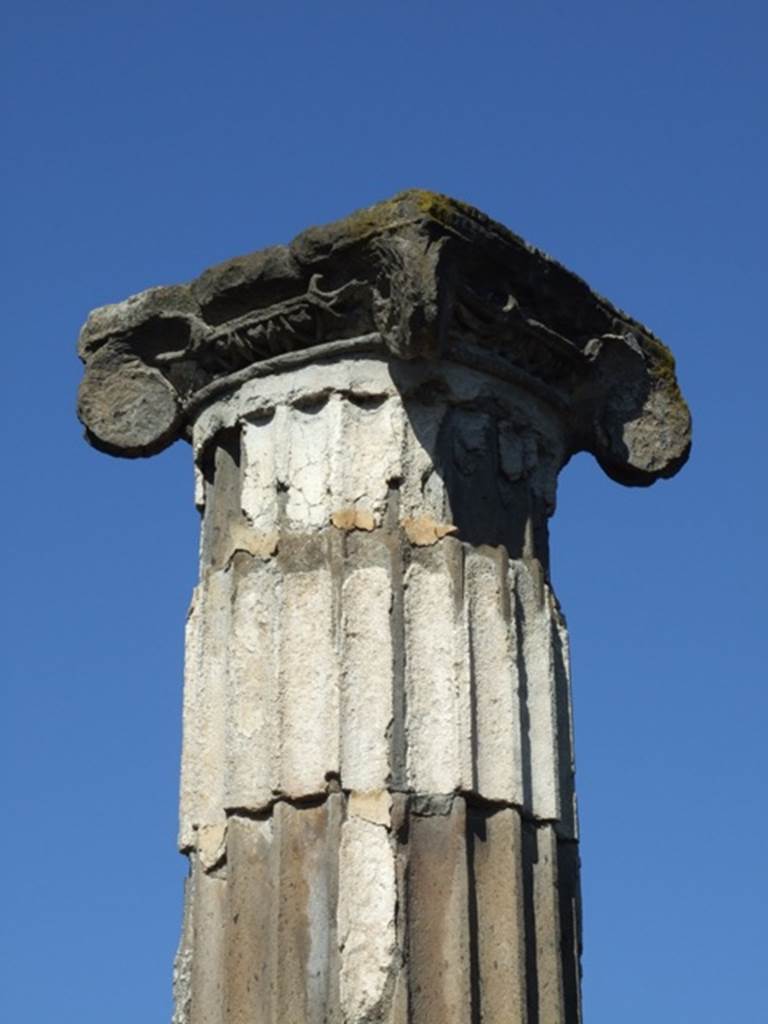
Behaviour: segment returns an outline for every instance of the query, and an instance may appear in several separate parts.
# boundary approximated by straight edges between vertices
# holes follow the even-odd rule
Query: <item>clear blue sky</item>
[[[74,414],[77,330],[90,308],[154,285],[188,279],[212,262],[275,242],[410,186],[440,190],[474,203],[555,256],[660,335],[674,350],[696,425],[693,459],[679,477],[646,491],[621,489],[583,456],[565,470],[553,531],[553,577],[572,632],[585,911],[584,993],[587,1024],[725,1024],[768,1019],[766,1008],[766,522],[766,136],[768,7],[758,2],[421,2],[353,3],[25,2],[1,15],[4,339],[3,663],[0,1017],[7,1022],[101,1024],[169,1021],[171,960],[178,932],[184,862],[175,851],[183,621],[197,566],[190,452],[181,445],[152,460],[130,463],[101,456],[83,444]]]

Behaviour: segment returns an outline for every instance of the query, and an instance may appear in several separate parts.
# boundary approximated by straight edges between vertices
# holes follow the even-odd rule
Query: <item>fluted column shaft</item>
[[[203,524],[200,579],[190,610],[187,639],[180,844],[191,860],[184,931],[176,967],[176,1020],[185,1024],[357,1024],[378,1021],[394,1024],[573,1024],[580,1020],[578,865],[566,630],[546,576],[546,519],[553,510],[556,476],[567,452],[564,428],[555,409],[511,383],[449,364],[364,357],[334,359],[251,382],[203,411],[194,426]]]
[[[217,264],[187,283],[151,289],[90,313],[77,343],[85,367],[77,407],[90,444],[117,457],[149,457],[182,438],[193,442],[203,520],[200,582],[193,599],[187,637],[180,845],[191,861],[184,928],[175,971],[176,1024],[579,1024],[578,873],[566,630],[548,582],[547,520],[554,510],[557,473],[573,454],[589,451],[612,480],[641,487],[677,473],[690,452],[691,423],[670,352],[652,333],[592,291],[581,279],[472,206],[436,193],[412,190],[278,245]]]

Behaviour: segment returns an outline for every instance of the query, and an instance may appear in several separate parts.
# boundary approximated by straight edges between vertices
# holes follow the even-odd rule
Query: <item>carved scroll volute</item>
[[[583,447],[592,452],[606,473],[617,482],[628,485],[649,485],[657,479],[674,475],[688,458],[691,444],[691,417],[676,380],[674,359],[668,349],[652,337],[630,334],[624,336],[606,335],[589,343],[586,350],[590,363],[590,374],[579,397],[579,409],[585,428]]]
[[[180,437],[184,428],[183,399],[179,387],[180,375],[168,372],[175,366],[182,369],[195,340],[205,329],[199,320],[187,286],[151,289],[117,304],[99,308],[90,315],[80,334],[77,350],[87,369],[78,393],[78,414],[86,429],[86,438],[97,448],[111,454],[126,457],[148,456],[157,453]]]

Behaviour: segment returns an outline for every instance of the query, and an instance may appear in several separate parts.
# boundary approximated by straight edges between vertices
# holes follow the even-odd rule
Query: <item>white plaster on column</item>
[[[450,578],[447,572],[428,569],[415,562],[406,575],[405,608],[406,634],[406,670],[408,761],[408,782],[417,793],[449,793],[461,788],[463,783],[460,745],[469,746],[469,737],[462,734],[462,720],[456,659],[456,617]]]
[[[378,566],[353,570],[342,587],[343,633],[340,722],[341,726],[341,759],[342,777],[345,788],[366,791],[383,789],[387,784],[390,769],[388,731],[392,721],[392,645],[390,623],[391,585],[388,571]]]
[[[397,894],[394,857],[387,828],[352,815],[343,824],[339,866],[338,938],[341,957],[340,984],[341,1007],[345,1024],[359,1024],[376,1019],[375,1013],[382,1003],[390,985],[397,950],[395,924]]]
[[[339,466],[336,478],[339,483],[333,494],[333,509],[351,509],[370,514],[374,525],[380,526],[386,506],[389,482],[402,476],[401,453],[403,428],[400,398],[387,398],[372,407],[346,399],[342,404],[343,414],[343,428],[340,440]]]
[[[224,766],[226,762],[225,710],[228,697],[227,665],[230,634],[231,578],[226,571],[208,573],[196,590],[188,631],[191,648],[185,671],[183,763],[181,802],[181,833],[183,845],[190,846],[193,826],[216,824],[224,820]]]
[[[466,562],[466,589],[470,620],[472,676],[477,734],[475,745],[477,760],[476,790],[486,798],[523,805],[523,790],[521,750],[521,707],[513,610],[514,594],[510,595],[507,588],[506,564],[491,552],[483,553],[469,552]]]
[[[522,562],[510,563],[513,579],[510,584],[521,606],[524,623],[523,649],[528,718],[528,741],[531,763],[532,814],[541,819],[557,820],[560,815],[559,770],[559,748],[557,730],[556,683],[552,652],[552,622],[547,590],[541,578],[534,578],[530,569]]]
[[[339,772],[339,667],[336,649],[336,632],[333,614],[332,578],[328,567],[315,570],[285,573],[281,595],[279,657],[280,729],[280,790],[290,796],[300,797],[324,791],[328,774]]]
[[[235,585],[229,664],[229,686],[227,700],[226,801],[227,808],[259,808],[267,805],[279,783],[277,759],[281,696],[279,688],[277,639],[282,575],[273,562],[254,559],[248,571],[240,574]]]
[[[267,533],[277,530],[278,516],[277,479],[275,463],[276,454],[278,450],[275,425],[275,414],[259,421],[244,423],[242,429],[243,477],[241,503],[243,511],[255,530]]]

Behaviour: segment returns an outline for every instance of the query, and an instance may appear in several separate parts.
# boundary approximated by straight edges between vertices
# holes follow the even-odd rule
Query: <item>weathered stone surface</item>
[[[347,797],[334,793],[321,803],[299,807],[280,802],[268,818],[229,817],[225,869],[210,878],[195,858],[188,899],[188,928],[197,928],[196,941],[184,946],[186,972],[196,981],[186,1001],[186,1021],[266,1022],[307,1021],[465,1024],[475,1019],[493,1024],[544,1021],[578,1024],[578,920],[573,918],[577,876],[569,842],[559,841],[552,826],[526,824],[517,810],[473,803],[457,796],[434,809],[411,797],[396,815],[379,796],[352,793]]]
[[[209,505],[203,524],[203,564],[225,565],[235,548],[268,550],[279,530],[314,533],[332,524],[339,529],[372,529],[382,524],[393,487],[397,490],[398,518],[411,543],[428,547],[446,535],[491,546],[503,545],[512,555],[535,556],[546,563],[546,518],[555,508],[557,473],[568,458],[567,427],[546,403],[506,381],[444,363],[400,365],[372,357],[360,356],[287,371],[274,377],[243,384],[235,395],[200,412],[194,426],[194,448],[205,479],[217,481],[207,488]],[[345,523],[338,513],[352,508],[363,519]],[[346,444],[347,428],[355,446]],[[360,464],[353,473],[348,463]]]
[[[182,812],[180,831],[180,845],[183,850],[194,845],[192,829],[204,825],[220,825],[225,821],[225,794],[226,776],[220,768],[227,763],[226,744],[226,717],[220,712],[228,703],[226,666],[227,662],[231,604],[231,577],[224,573],[214,573],[200,583],[194,596],[187,628],[181,794],[182,807],[195,807],[194,814],[187,816]]]
[[[96,352],[89,362],[88,372],[81,385],[78,397],[78,415],[86,426],[88,440],[104,452],[131,457],[155,454],[176,439],[182,422],[181,405],[176,391],[159,370],[144,363],[123,348],[106,347]]]
[[[273,852],[275,827],[272,819],[261,821],[234,816],[230,819],[228,828],[226,889],[229,924],[226,930],[225,971],[226,983],[225,1006],[225,1020],[234,1024],[251,1024],[256,1021],[270,1022],[275,1020],[277,989],[277,962],[271,947],[276,938],[274,931],[277,880]]]
[[[288,245],[238,258],[209,270],[191,284],[154,289],[92,313],[80,336],[79,351],[87,366],[79,410],[90,439],[105,450],[124,455],[152,454],[188,430],[199,409],[245,381],[335,352],[372,350],[404,360],[435,359],[456,362],[512,379],[568,412],[571,451],[592,450],[608,473],[624,483],[645,484],[674,472],[686,459],[690,443],[690,420],[674,378],[674,363],[668,350],[648,331],[593,293],[582,280],[470,206],[429,192],[410,191],[323,228],[311,228]]]
[[[551,843],[576,837],[566,634],[536,552],[534,518],[543,515],[563,450],[555,418],[534,399],[520,433],[519,458],[508,472],[527,492],[485,487],[485,527],[491,540],[502,516],[488,514],[494,502],[521,525],[505,547],[464,541],[466,521],[425,541],[411,529],[420,507],[427,522],[452,521],[456,490],[448,488],[449,464],[460,464],[468,487],[474,487],[475,402],[482,423],[488,398],[508,435],[522,418],[527,396],[470,371],[416,370],[403,396],[386,364],[367,357],[326,367],[304,367],[265,382],[254,414],[249,383],[226,406],[200,415],[195,441],[201,465],[208,464],[203,532],[203,575],[190,618],[184,764],[211,766],[196,786],[183,785],[182,843],[196,850],[198,870],[227,874],[231,905],[299,883],[284,858],[277,823],[307,812],[284,801],[327,800],[339,789],[348,796],[337,849],[339,905],[324,904],[338,931],[338,1021],[431,1021],[437,1005],[444,1021],[466,1022],[481,1004],[484,1020],[503,1022],[510,1006],[534,1021],[541,1006],[561,1014],[578,1003],[577,894],[561,900]],[[254,946],[241,935],[246,910],[227,932],[228,1021],[248,1005],[281,1022],[286,1013],[310,1013],[307,994],[295,980],[275,995],[281,960],[264,961],[266,937]],[[366,468],[350,472],[341,424],[365,439]],[[237,868],[229,852],[222,868],[221,841],[237,844],[245,834],[256,837],[247,867]],[[452,401],[465,405],[466,415],[450,422],[451,447],[442,448],[440,438]],[[334,515],[340,507],[363,509],[371,515],[370,530]],[[559,934],[568,930],[571,985],[566,995]],[[251,931],[271,935],[275,926],[262,908]],[[404,820],[392,801],[398,788],[411,794]],[[486,802],[468,811],[460,794]],[[277,537],[276,545],[255,551],[262,537]],[[541,847],[535,821],[551,840]],[[280,868],[258,866],[278,855]],[[279,956],[301,955],[295,943]]]
[[[389,734],[393,716],[393,639],[390,618],[392,595],[389,566],[374,565],[356,568],[346,575],[341,591],[342,625],[339,722],[341,779],[346,789],[363,792],[386,791],[390,776],[390,757]]]
[[[470,904],[466,854],[464,841],[465,821],[463,801],[457,800],[448,814],[414,815],[411,820],[409,834],[409,883],[408,894],[410,1011],[413,1024],[428,1024],[434,1019],[452,1022],[472,1020],[472,953],[468,912]]]
[[[468,651],[471,667],[476,742],[473,772],[473,789],[490,801],[508,802],[531,810],[530,799],[524,784],[523,745],[526,710],[525,706],[526,692],[521,693],[521,667],[525,666],[518,645],[518,633],[515,612],[516,596],[509,588],[508,561],[502,549],[476,549],[467,553],[465,564],[465,597],[469,622]],[[525,764],[525,776],[530,777],[531,765]]]
[[[248,421],[239,400],[228,405],[227,447],[211,449],[204,417],[198,425],[199,456],[212,464],[203,524],[203,560],[210,558],[195,601],[189,627],[182,808],[184,846],[197,828],[215,825],[228,810],[265,811],[277,797],[300,799],[324,794],[332,777],[345,789],[366,792],[395,786],[421,794],[475,793],[486,800],[523,808],[533,819],[556,822],[561,835],[575,837],[572,746],[565,632],[536,554],[534,511],[542,502],[522,501],[501,482],[495,494],[486,491],[486,510],[495,503],[521,525],[505,547],[466,543],[464,520],[426,545],[410,529],[420,494],[429,493],[435,513],[451,520],[454,494],[444,486],[448,458],[467,459],[458,423],[451,425],[455,446],[444,456],[436,448],[446,405],[424,400],[421,374],[415,396],[403,400],[394,390],[385,365],[367,360],[336,364],[336,386],[312,412],[318,423],[354,422],[361,409],[358,388],[368,395],[373,382],[384,397],[364,415],[386,418],[387,428],[370,437],[366,452],[380,473],[366,472],[365,487],[344,493],[350,476],[340,447],[304,448],[304,431],[292,432],[288,402],[300,404],[326,380],[309,366],[284,375],[268,397],[272,415]],[[556,432],[533,404],[527,437],[539,417],[537,457],[519,477],[534,494],[549,486],[562,451]],[[373,529],[341,528],[332,513],[340,495],[348,502],[361,493],[369,495]],[[524,398],[505,382],[495,390],[497,415],[510,424]],[[461,401],[494,394],[491,383],[469,372],[460,389]],[[307,459],[293,458],[293,443],[307,453],[320,484],[311,502],[306,500]],[[453,379],[433,370],[432,380],[450,395]],[[254,474],[259,469],[261,498],[254,505]],[[472,417],[467,414],[459,423],[472,438]],[[279,450],[279,466],[259,453]],[[487,516],[489,536],[503,516]],[[277,538],[271,545],[257,548],[263,537]],[[422,447],[413,422],[432,449]],[[515,539],[522,547],[510,558]]]
[[[388,832],[389,822],[375,823],[355,813],[356,803],[352,797],[348,804],[349,816],[342,827],[339,882],[338,937],[341,959],[340,982],[340,999],[343,1019],[351,1021],[379,1020],[386,1015],[391,1017],[390,1005],[400,958],[396,940],[396,920],[397,898],[395,863],[395,852]]]
[[[340,756],[339,743],[339,675],[331,575],[327,567],[311,571],[286,573],[283,580],[279,618],[280,624],[278,692],[280,696],[282,730],[279,744],[280,788],[289,795],[298,798],[324,791],[328,775],[339,775]]]
[[[149,455],[184,435],[194,446],[196,504],[202,513],[201,570],[187,625],[179,846],[191,857],[184,924],[174,972],[175,1024],[579,1024],[581,927],[568,636],[548,579],[547,519],[555,510],[558,473],[574,452],[587,449],[620,482],[643,485],[673,473],[687,457],[691,428],[669,353],[651,334],[591,292],[582,281],[474,209],[431,193],[411,192],[279,246],[214,267],[189,285],[153,290],[93,313],[79,339],[86,370],[78,407],[91,442],[114,455]]]
[[[227,884],[225,879],[208,875],[201,870],[193,870],[191,890],[193,905],[191,912],[193,932],[191,966],[191,989],[189,1017],[191,1024],[224,1024],[227,1020],[225,1011],[226,985],[226,949],[228,938],[229,916],[227,912]]]
[[[471,915],[476,936],[475,987],[482,1009],[481,1020],[490,1024],[505,1024],[509,1021],[527,1022],[528,1014],[524,874],[521,819],[516,811],[504,808],[490,812],[470,807],[467,818],[467,843],[472,889]],[[537,1002],[531,998],[531,1019],[536,1020]]]

